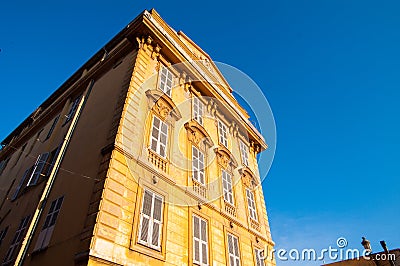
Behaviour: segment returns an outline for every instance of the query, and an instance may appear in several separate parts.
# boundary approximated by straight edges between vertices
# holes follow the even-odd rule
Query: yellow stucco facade
[[[71,109],[71,102],[80,90],[82,105],[76,105],[75,116],[68,131],[65,125],[56,126],[47,147],[37,151],[39,154],[61,142],[66,143],[52,165],[58,165],[41,184],[13,199],[7,194],[0,213],[5,219],[0,226],[18,221],[23,215],[13,210],[25,204],[24,212],[33,214],[15,253],[15,257],[25,265],[51,265],[58,258],[62,258],[57,265],[268,265],[275,265],[272,255],[273,246],[256,156],[268,147],[261,135],[248,120],[249,116],[231,94],[232,90],[209,56],[184,34],[169,27],[155,10],[143,12],[109,43],[105,54],[101,57],[101,52],[84,65],[73,80],[66,83],[53,98],[58,104],[62,119]],[[50,215],[53,207],[42,204],[61,197],[63,202],[47,242],[39,237],[40,227],[46,228],[45,217]],[[22,137],[12,137],[0,155],[0,159],[10,158],[24,169],[29,163],[21,162],[7,145],[21,149]],[[44,106],[41,116],[46,132],[52,123],[55,111],[50,114]],[[2,182],[12,193],[22,181],[10,179]],[[26,135],[33,139],[41,126],[33,123]],[[5,169],[5,175],[21,176],[22,170]],[[85,178],[64,177],[68,168],[70,173],[84,173]],[[39,240],[47,244],[40,249],[34,247]],[[6,249],[1,247],[0,256],[9,256]],[[64,137],[71,131],[71,138],[67,144]],[[5,215],[7,207],[12,210],[10,216]],[[5,241],[11,242],[12,236],[6,236]]]

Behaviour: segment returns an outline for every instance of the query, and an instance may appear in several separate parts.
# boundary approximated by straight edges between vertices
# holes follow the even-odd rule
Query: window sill
[[[133,245],[131,245],[130,250],[146,255],[153,258],[164,262],[166,261],[165,254],[162,253],[162,252],[146,246],[139,243]]]

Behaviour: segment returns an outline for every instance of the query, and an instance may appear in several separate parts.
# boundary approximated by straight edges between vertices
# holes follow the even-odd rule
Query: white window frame
[[[205,185],[205,160],[204,153],[201,151],[196,147],[192,145],[192,178],[199,183],[203,185]]]
[[[224,201],[234,206],[233,183],[232,185],[232,175],[228,172],[226,170],[222,170],[222,174],[223,192]]]
[[[45,154],[40,154],[37,158],[37,159],[33,168],[33,170],[29,180],[27,184],[28,187],[36,185],[40,177],[40,176],[44,175],[42,173],[46,165],[48,157],[49,157],[49,153],[43,153]]]
[[[226,125],[220,120],[218,120],[218,128],[219,140],[221,144],[228,148],[228,129]]]
[[[246,188],[246,195],[248,206],[249,213],[250,217],[251,218],[256,221],[257,221],[257,209],[254,194],[250,189]]]
[[[192,103],[193,109],[193,119],[197,121],[200,125],[203,125],[204,106],[203,102],[197,97],[197,96],[193,96],[193,105]]]
[[[193,225],[193,258],[193,262],[195,265],[204,266],[208,266],[209,264],[209,257],[208,234],[208,221],[196,215],[194,213],[192,217]],[[197,245],[199,249],[198,252],[198,258],[196,258],[196,247]],[[198,223],[198,232],[196,232],[196,223]],[[204,255],[205,252],[205,257]],[[206,261],[203,260],[205,259]]]
[[[143,192],[142,203],[140,217],[140,223],[138,235],[138,243],[139,243],[156,250],[161,251],[161,240],[163,228],[163,219],[164,197],[146,188]],[[144,211],[146,193],[150,194],[151,199],[150,206],[150,214],[146,214]],[[156,199],[161,201],[160,206],[159,220],[155,219],[155,212],[154,214],[155,209]],[[157,245],[153,245],[153,241],[154,235],[153,237],[155,227],[154,226],[156,223],[158,227],[158,240]],[[148,223],[147,231],[147,235],[146,239],[142,239],[143,228],[145,219],[147,219]]]
[[[174,76],[172,72],[166,67],[163,65],[161,65],[161,70],[160,68],[159,75],[158,88],[170,97],[172,96],[173,80]]]
[[[241,155],[242,161],[245,166],[249,166],[249,149],[247,145],[241,140],[240,139],[239,143]]]
[[[45,248],[49,245],[51,237],[55,227],[56,222],[62,206],[64,198],[64,196],[61,196],[52,202],[41,231],[39,235],[35,246],[34,251],[40,250]]]
[[[256,266],[265,266],[264,255],[263,256],[264,250],[255,248],[254,251],[255,252]]]
[[[228,246],[229,262],[229,266],[240,266],[240,253],[239,242],[238,237],[232,234],[228,233],[227,235],[228,241]],[[233,259],[233,263],[232,265],[232,261]]]
[[[150,136],[150,149],[155,152],[162,157],[165,158],[167,157],[168,140],[169,132],[169,125],[166,123],[161,119],[154,115],[152,121]],[[159,125],[157,128],[155,125],[155,121],[157,120],[159,121]],[[157,136],[152,135],[156,129],[158,133],[154,134]],[[155,143],[155,149],[153,146],[153,140]],[[164,148],[164,154],[162,154],[162,148]],[[165,137],[165,141],[162,141],[163,137]]]
[[[18,228],[16,231],[13,239],[8,250],[4,259],[4,264],[5,264],[13,260],[15,255],[14,254],[15,250],[19,247],[19,245],[22,241],[25,235],[25,231],[28,226],[28,225],[30,218],[30,214],[22,219],[21,220]]]

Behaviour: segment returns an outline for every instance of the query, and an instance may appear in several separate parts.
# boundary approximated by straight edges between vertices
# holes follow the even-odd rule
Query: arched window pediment
[[[177,107],[170,97],[168,97],[165,93],[160,90],[156,89],[152,90],[148,90],[145,92],[147,97],[149,101],[149,105],[151,108],[161,119],[166,120],[169,114],[170,115],[176,120],[176,121],[182,118],[182,116]]]
[[[238,165],[238,164],[232,153],[226,148],[222,146],[215,148],[214,150],[217,156],[217,162],[223,166],[223,168],[227,168],[230,164],[232,167],[232,168],[236,168]]]
[[[246,166],[243,167],[239,169],[239,171],[240,174],[244,185],[249,188],[253,190],[256,186],[257,188],[258,183],[257,179],[255,175],[251,170],[251,169]]]
[[[212,140],[210,136],[206,130],[199,124],[195,121],[194,122],[193,120],[188,122],[184,125],[187,131],[188,131],[188,135],[189,141],[198,146],[203,142],[206,146],[211,147],[214,145]]]

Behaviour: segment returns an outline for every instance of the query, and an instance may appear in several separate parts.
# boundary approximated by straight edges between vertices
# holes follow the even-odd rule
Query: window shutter
[[[205,220],[201,219],[201,231],[202,249],[201,247],[202,253],[202,263],[207,264],[208,264],[208,253],[207,228],[207,224]]]
[[[193,226],[194,244],[194,261],[196,262],[200,262],[200,220],[197,216],[193,216]]]
[[[41,175],[48,158],[49,154],[50,153],[46,153],[39,155],[34,166],[34,169],[30,178],[27,185],[28,186],[36,185]]]
[[[147,244],[148,242],[148,235],[149,231],[150,219],[152,204],[152,193],[146,190],[145,191],[143,200],[143,204],[141,216],[141,220],[140,237],[139,236],[140,241],[142,241]]]
[[[255,249],[256,261],[256,266],[265,266],[264,260],[263,258],[264,254],[263,256],[263,250],[257,249]]]
[[[139,242],[145,245],[155,249],[160,250],[161,246],[162,220],[163,198],[160,196],[146,189],[144,193],[143,200],[142,210],[141,215],[141,219],[139,231]]]
[[[229,265],[232,266],[240,266],[240,259],[239,248],[238,239],[236,236],[229,234],[228,235],[228,245],[229,261]]]
[[[152,236],[152,245],[156,247],[156,248],[160,247],[160,238],[162,223],[162,198],[158,196],[155,195],[154,199],[153,216]]]
[[[11,199],[11,200],[15,200],[18,196],[20,191],[24,184],[28,176],[31,172],[32,168],[28,168],[24,173],[24,174],[14,193]]]

